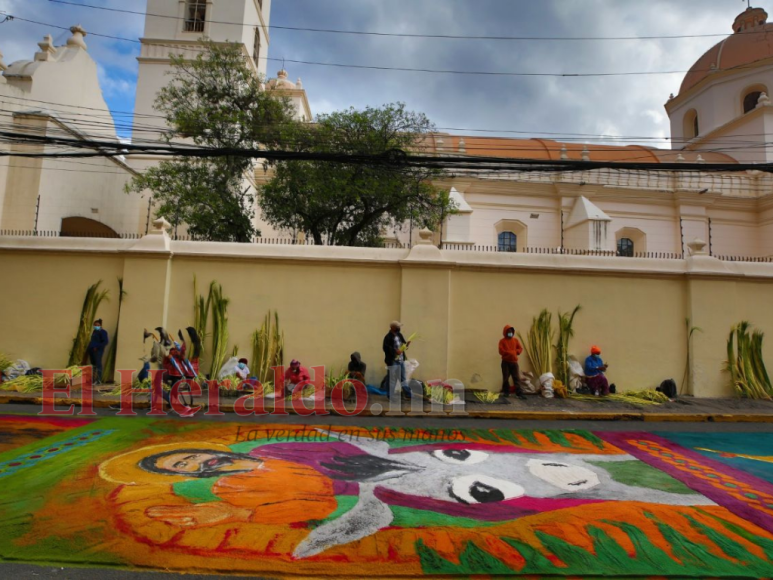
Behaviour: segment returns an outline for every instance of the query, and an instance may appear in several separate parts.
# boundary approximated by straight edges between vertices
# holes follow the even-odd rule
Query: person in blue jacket
[[[102,320],[98,319],[94,321],[93,330],[88,348],[89,359],[93,369],[93,384],[97,385],[101,384],[102,378],[102,361],[105,350],[109,342],[108,333],[102,327]]]

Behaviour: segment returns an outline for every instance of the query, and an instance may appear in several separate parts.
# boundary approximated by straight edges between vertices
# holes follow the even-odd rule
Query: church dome
[[[692,67],[685,77],[680,89],[680,94],[685,93],[716,72],[747,66],[759,61],[773,57],[773,24],[767,23],[768,14],[763,8],[749,8],[737,17],[733,25],[734,34],[721,41],[706,52]]]

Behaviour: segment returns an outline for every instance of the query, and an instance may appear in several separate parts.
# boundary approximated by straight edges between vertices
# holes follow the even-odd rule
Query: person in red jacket
[[[511,376],[513,380],[515,395],[520,399],[526,399],[521,388],[519,379],[520,373],[518,359],[523,350],[521,343],[515,336],[515,331],[513,327],[508,325],[504,327],[503,334],[504,338],[499,341],[499,353],[502,358],[501,367],[503,380],[501,393],[504,398],[508,396],[510,388],[509,381]]]
[[[285,387],[290,394],[298,384],[302,382],[310,382],[311,378],[309,372],[306,367],[303,367],[300,362],[295,359],[291,361],[290,366],[287,370],[284,377],[285,383]]]

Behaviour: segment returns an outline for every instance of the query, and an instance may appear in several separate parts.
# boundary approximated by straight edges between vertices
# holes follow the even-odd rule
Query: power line
[[[0,152],[0,156],[40,158],[107,157],[147,153],[162,156],[209,158],[224,157],[243,157],[273,161],[316,161],[410,169],[482,169],[490,171],[528,171],[559,172],[573,170],[614,169],[649,170],[659,172],[671,171],[713,173],[726,172],[741,172],[751,170],[773,173],[773,163],[755,164],[727,163],[640,163],[620,161],[595,161],[516,159],[497,157],[435,156],[408,154],[400,150],[392,150],[379,154],[347,154],[298,151],[227,148],[123,144],[95,140],[85,141],[74,139],[31,135],[0,131],[0,137],[13,142],[50,144],[90,150],[85,152],[40,153]]]
[[[460,35],[417,33],[402,33],[371,31],[360,31],[318,28],[298,27],[270,24],[267,28],[282,30],[333,34],[386,37],[467,40],[518,41],[616,41],[712,38],[733,36],[732,33],[681,35],[623,36],[598,37],[554,37],[508,36]],[[186,21],[186,17],[181,17],[106,7],[59,0],[47,0],[53,3],[106,11]],[[256,28],[258,24],[212,20],[207,19],[207,23]],[[739,34],[753,34],[756,32],[742,32]]]

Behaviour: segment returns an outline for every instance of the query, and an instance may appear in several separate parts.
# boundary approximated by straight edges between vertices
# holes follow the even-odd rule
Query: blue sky
[[[645,137],[668,136],[669,130],[663,105],[671,92],[677,93],[683,75],[576,78],[493,77],[343,69],[286,63],[291,78],[302,77],[314,113],[401,101],[413,109],[423,111],[441,128],[523,131],[525,137],[546,134],[606,134]],[[746,7],[740,0],[386,0],[273,0],[271,24],[285,26],[459,35],[604,36],[683,35],[730,33],[733,18]],[[270,58],[412,68],[563,73],[685,70],[719,38],[585,42],[525,42],[390,38],[328,34],[272,29]],[[87,31],[133,39],[142,36],[144,17],[52,3],[47,0],[0,0],[0,11],[58,26],[83,25]],[[104,96],[113,111],[132,111],[139,44],[87,36],[89,51],[98,63]],[[69,32],[16,20],[0,25],[0,47],[6,63],[31,56],[46,33],[63,43]],[[78,3],[145,11],[146,0],[71,0]],[[269,74],[273,77],[280,63],[269,61]],[[752,3],[771,9],[770,1]]]

